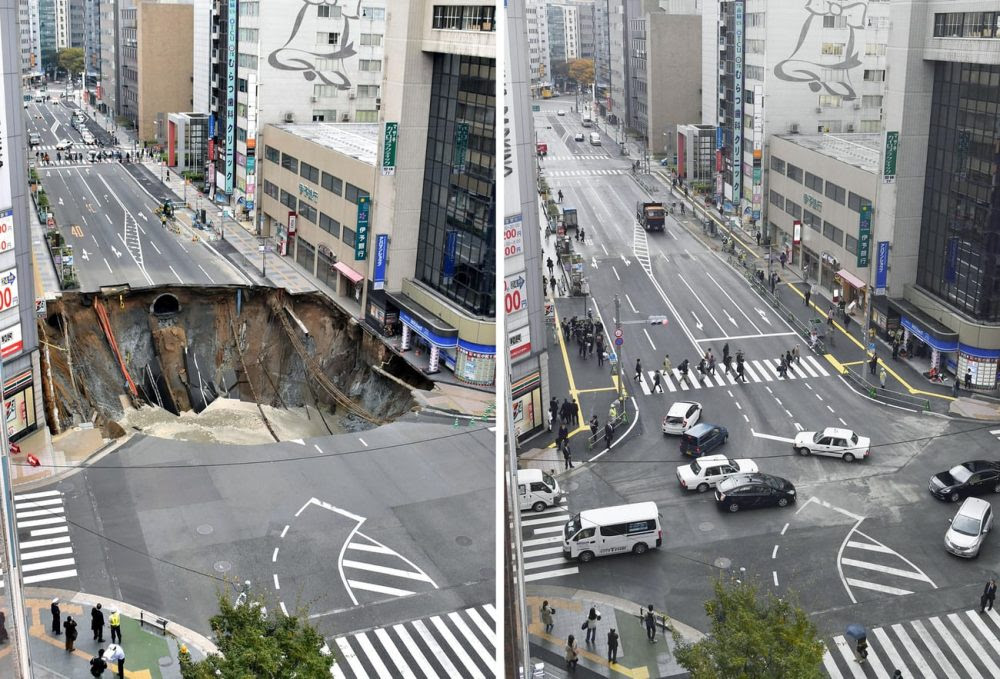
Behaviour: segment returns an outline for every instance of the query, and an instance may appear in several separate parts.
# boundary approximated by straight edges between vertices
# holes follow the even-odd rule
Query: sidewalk
[[[673,658],[674,643],[670,633],[663,628],[664,622],[678,631],[685,642],[694,643],[705,636],[694,628],[664,616],[654,601],[644,603],[653,603],[658,622],[655,643],[649,643],[644,624],[639,617],[639,610],[642,605],[598,593],[563,587],[532,587],[527,602],[532,655],[546,662],[548,671],[555,676],[593,676],[640,679],[663,677],[686,676],[686,671]],[[577,672],[565,673],[564,650],[568,637],[572,633],[577,643],[580,660]],[[602,617],[597,626],[596,643],[585,643],[586,632],[580,628],[591,607],[595,607]],[[540,609],[543,601],[556,610],[552,632],[546,633],[540,618]],[[612,627],[619,635],[617,663],[608,663],[607,634]]]
[[[25,591],[25,605],[29,627],[29,640],[34,678],[39,679],[89,676],[89,661],[102,648],[106,649],[111,642],[108,620],[116,607],[121,615],[121,645],[126,655],[124,676],[129,679],[179,679],[181,675],[177,657],[179,646],[183,643],[196,661],[217,650],[209,639],[187,628],[167,622],[165,635],[156,623],[158,616],[124,603],[83,593],[49,588],[27,587]],[[63,622],[69,615],[78,622],[78,636],[73,653],[65,651],[65,635],[55,636],[51,630],[50,604],[54,597],[58,597]],[[105,615],[104,643],[93,641],[90,625],[90,610],[100,602]],[[110,664],[104,677],[117,676],[117,667]],[[12,652],[9,644],[0,651],[0,659]],[[140,611],[146,623],[140,627]]]

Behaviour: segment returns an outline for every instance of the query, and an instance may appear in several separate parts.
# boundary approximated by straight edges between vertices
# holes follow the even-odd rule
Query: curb
[[[18,492],[25,492],[45,487],[53,483],[60,482],[74,475],[84,468],[88,467],[114,452],[132,439],[135,433],[127,433],[124,437],[109,442],[71,468],[65,469],[46,478],[31,481],[21,484],[13,483],[14,489]]]

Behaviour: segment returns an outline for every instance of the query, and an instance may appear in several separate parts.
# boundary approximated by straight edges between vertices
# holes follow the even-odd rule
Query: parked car
[[[740,473],[750,473],[758,471],[756,463],[749,459],[742,459],[730,460],[726,455],[713,455],[703,457],[687,465],[679,466],[676,471],[676,475],[682,488],[705,493],[711,487],[730,476]]]
[[[771,506],[783,507],[796,501],[796,492],[792,483],[783,478],[759,472],[733,475],[717,484],[715,495],[718,507],[724,507],[732,513],[744,509]]]
[[[990,493],[1000,493],[1000,463],[991,461],[976,460],[959,464],[946,471],[938,473],[931,477],[929,484],[929,490],[936,498],[956,502],[965,497]]]
[[[955,517],[949,521],[951,525],[946,532],[944,543],[946,550],[954,555],[966,558],[975,558],[979,553],[986,536],[991,527],[993,518],[991,505],[988,501],[977,498],[967,498],[961,506]]]
[[[561,109],[560,108],[557,112],[557,116],[564,116],[566,115],[566,111]]]
[[[846,462],[867,458],[870,452],[870,438],[858,436],[853,430],[829,427],[820,432],[800,432],[794,437],[793,450],[802,455],[808,455],[812,454],[839,457]]]
[[[728,430],[721,425],[699,422],[681,435],[680,452],[685,455],[692,457],[700,457],[707,454],[726,443],[728,439]]]
[[[681,401],[673,404],[666,414],[662,422],[662,430],[664,434],[682,434],[689,428],[699,421],[702,410],[702,405],[697,402],[689,402]]]
[[[574,136],[574,141],[581,142],[585,140],[585,138],[584,133],[580,132],[576,132]]]

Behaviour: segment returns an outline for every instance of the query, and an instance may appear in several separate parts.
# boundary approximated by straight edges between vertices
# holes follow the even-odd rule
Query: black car
[[[736,512],[742,509],[777,505],[783,507],[795,501],[796,493],[793,484],[783,478],[757,472],[757,473],[736,474],[720,482],[717,486],[715,495],[718,506],[724,507],[731,512]]]
[[[991,461],[977,460],[962,463],[953,467],[947,471],[936,474],[929,481],[929,491],[938,499],[956,502],[965,497],[990,493],[1000,493],[1000,463]]]

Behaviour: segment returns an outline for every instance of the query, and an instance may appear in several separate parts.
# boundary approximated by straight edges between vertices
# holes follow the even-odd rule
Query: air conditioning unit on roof
[[[289,111],[290,112],[285,112],[283,118],[284,118],[284,122],[289,123],[294,122],[294,113]]]

